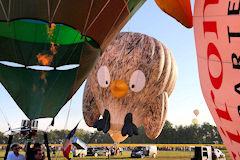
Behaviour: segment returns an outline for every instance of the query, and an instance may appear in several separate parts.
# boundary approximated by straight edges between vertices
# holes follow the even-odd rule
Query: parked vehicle
[[[103,147],[88,147],[87,150],[87,156],[96,156],[94,157],[100,156],[104,156],[108,154],[108,151]]]
[[[217,160],[226,160],[225,155],[222,151],[218,149],[214,149],[214,150]]]
[[[193,160],[225,160],[225,154],[224,154],[218,149],[214,149],[214,147],[212,146],[196,146],[195,149],[194,153],[194,157],[190,159]]]
[[[194,153],[194,157],[190,159],[193,160],[214,160],[216,159],[214,155],[214,148],[211,146],[196,146],[194,150],[195,150]]]
[[[87,149],[87,144],[83,142],[80,138],[76,137],[74,137],[72,144],[78,149]]]
[[[87,155],[87,144],[82,141],[82,140],[77,137],[74,137],[72,144],[73,144],[75,149],[72,150],[74,158],[75,157],[83,157]]]
[[[146,145],[144,146],[138,146],[133,149],[131,153],[131,157],[142,158],[146,157],[144,156],[149,156],[155,158],[157,155],[157,146],[153,145]]]
[[[72,150],[73,154],[73,157],[85,157],[87,154],[87,150],[85,149],[74,149],[76,150]]]
[[[94,148],[92,147],[88,147],[87,150],[87,156],[93,156],[94,154]]]

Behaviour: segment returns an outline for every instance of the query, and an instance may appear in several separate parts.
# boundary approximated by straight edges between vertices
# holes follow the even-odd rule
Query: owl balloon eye
[[[146,82],[146,78],[144,74],[141,70],[136,70],[136,72],[135,70],[131,76],[129,86],[132,91],[137,92],[141,91],[144,87]]]
[[[110,82],[110,74],[108,69],[107,66],[101,66],[98,71],[97,74],[97,78],[99,85],[103,88],[105,88],[109,86]]]

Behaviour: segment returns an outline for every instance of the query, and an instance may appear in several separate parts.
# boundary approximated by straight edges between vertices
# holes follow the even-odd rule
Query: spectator
[[[19,152],[21,148],[19,144],[18,143],[14,143],[14,145],[13,143],[11,147],[12,151],[10,152],[9,153],[7,157],[7,160],[25,160],[25,157],[23,155],[19,154]]]
[[[32,160],[42,160],[43,158],[43,154],[41,150],[39,149],[37,149],[33,151],[34,159]]]
[[[123,149],[120,147],[119,150],[122,157],[122,155]]]
[[[71,160],[73,158],[73,154],[72,149],[69,153],[69,160]]]
[[[53,146],[51,148],[53,155],[57,154],[56,153],[56,148],[57,147]]]
[[[35,143],[32,149],[31,147],[29,151],[30,160],[34,159],[35,154],[34,156],[34,154],[36,150],[40,150],[42,154],[42,159],[40,160],[44,160],[45,158],[45,154],[42,150],[42,148],[40,143]]]

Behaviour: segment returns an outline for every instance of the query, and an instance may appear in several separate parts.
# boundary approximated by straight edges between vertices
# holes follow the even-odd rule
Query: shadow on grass
[[[133,159],[130,157],[109,157],[111,158],[105,157],[85,157],[82,159],[102,159],[106,160],[111,159],[109,160],[116,159]]]

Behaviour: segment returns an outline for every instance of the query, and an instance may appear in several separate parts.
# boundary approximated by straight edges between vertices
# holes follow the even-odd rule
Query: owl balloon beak
[[[120,98],[127,94],[128,90],[128,85],[122,80],[117,80],[113,81],[110,87],[112,93],[115,98]]]

